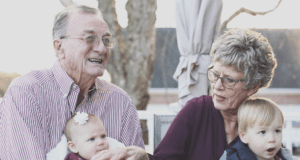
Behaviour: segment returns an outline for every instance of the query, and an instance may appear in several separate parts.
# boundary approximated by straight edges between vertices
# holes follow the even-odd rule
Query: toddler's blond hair
[[[238,112],[238,128],[239,134],[244,133],[246,132],[248,127],[252,127],[257,123],[262,126],[269,126],[275,118],[277,112],[279,114],[282,121],[282,125],[284,125],[284,117],[280,108],[272,101],[268,99],[258,98],[255,99],[250,99],[246,101],[239,107]]]

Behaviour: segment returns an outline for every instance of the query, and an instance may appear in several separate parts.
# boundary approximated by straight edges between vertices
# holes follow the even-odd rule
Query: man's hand
[[[91,160],[149,160],[148,156],[146,152],[146,151],[139,147],[134,146],[131,146],[127,147],[118,147],[112,150],[105,150],[100,152],[94,156],[93,156]]]

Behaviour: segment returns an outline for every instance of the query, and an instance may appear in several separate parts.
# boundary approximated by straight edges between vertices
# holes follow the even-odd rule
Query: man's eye
[[[106,135],[102,135],[101,137],[102,139],[106,138]]]
[[[110,38],[106,37],[102,39],[105,46],[109,46],[110,42]]]
[[[266,132],[267,131],[261,131],[258,133],[264,135]]]
[[[94,141],[96,139],[94,138],[90,138],[89,141]]]
[[[281,131],[282,130],[279,129],[275,130],[275,133],[281,133]]]
[[[91,36],[88,36],[85,38],[87,42],[91,42],[90,43],[94,42],[95,38],[95,36],[93,35],[89,35]]]

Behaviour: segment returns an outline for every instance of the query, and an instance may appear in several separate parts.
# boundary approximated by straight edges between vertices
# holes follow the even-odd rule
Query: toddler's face
[[[76,134],[75,132],[73,141],[75,145],[79,152],[78,152],[81,157],[85,159],[90,159],[97,153],[103,150],[105,150],[109,149],[109,141],[108,143],[106,132],[104,127],[100,120],[93,120],[84,125],[78,126],[78,129],[76,129]]]
[[[254,152],[258,160],[273,160],[276,153],[280,150],[282,141],[282,120],[278,113],[277,112],[275,118],[273,121],[269,126],[260,126],[259,124],[255,124],[252,129],[251,127],[247,128],[247,132],[241,135],[240,134],[241,139],[244,143],[248,144],[249,148]]]

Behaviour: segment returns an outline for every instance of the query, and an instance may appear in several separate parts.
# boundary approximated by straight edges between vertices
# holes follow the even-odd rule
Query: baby
[[[74,153],[72,153],[68,154],[65,159],[66,160],[74,160],[79,159],[77,160],[83,159],[88,160],[92,158],[95,154],[103,150],[108,150],[109,148],[109,140],[108,142],[106,131],[101,120],[97,117],[91,114],[77,112],[75,116],[67,121],[64,132],[68,142],[68,146],[69,150]]]
[[[226,150],[220,159],[223,160],[241,160],[239,159],[248,160],[281,160],[293,160],[292,156],[288,150],[281,147],[282,141],[282,131],[284,124],[284,118],[280,108],[273,102],[269,100],[259,98],[257,99],[250,99],[245,102],[239,107],[238,114],[238,129],[240,140],[229,149]]]

